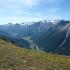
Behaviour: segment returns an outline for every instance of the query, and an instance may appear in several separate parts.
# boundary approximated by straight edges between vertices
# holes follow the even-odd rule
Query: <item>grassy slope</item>
[[[25,49],[18,47],[11,43],[9,43],[1,39],[0,40],[0,70],[70,70],[70,57],[66,56],[62,56],[54,54],[53,55],[51,54],[46,53],[42,52],[35,51],[27,49]]]

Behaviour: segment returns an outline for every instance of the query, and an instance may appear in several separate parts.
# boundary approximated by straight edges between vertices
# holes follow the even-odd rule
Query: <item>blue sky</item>
[[[65,20],[70,19],[70,0],[0,0],[0,24],[6,24],[10,22],[14,23],[29,22],[42,20],[47,19],[51,20],[58,19],[67,19]]]

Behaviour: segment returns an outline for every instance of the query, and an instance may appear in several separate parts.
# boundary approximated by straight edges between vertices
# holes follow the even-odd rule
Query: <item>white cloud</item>
[[[12,22],[13,23],[18,23],[16,22],[20,23],[24,21],[36,21],[41,20],[47,18],[46,15],[47,15],[49,19],[51,16],[52,20],[54,18],[58,18],[60,17],[56,15],[58,15],[58,6],[56,6],[56,2],[59,3],[57,2],[61,0],[0,0],[0,9],[2,12],[1,12],[4,17],[2,18],[1,16],[0,21],[5,24],[6,23]],[[42,4],[41,6],[45,7],[43,5],[44,4],[46,3],[45,9],[47,9],[45,10],[44,11],[40,6],[37,7],[41,8],[42,11],[39,11],[38,13],[38,11],[34,9],[35,10],[30,10],[30,8],[34,8],[36,6],[40,4]],[[47,11],[50,11],[46,13],[43,12],[47,10]],[[46,5],[49,4],[49,7]],[[9,16],[13,16],[14,17],[9,17]],[[4,14],[5,12],[7,14]],[[2,13],[3,11],[4,13]]]
[[[27,8],[31,8],[37,5],[39,5],[42,0],[0,0],[0,7],[7,8],[22,8],[22,7],[24,8],[29,7]]]
[[[62,19],[61,18],[63,17],[56,15],[53,16],[49,18],[52,20]]]
[[[13,4],[26,7],[31,7],[39,4],[41,0],[5,0],[8,2],[12,4]]]
[[[24,17],[19,17],[21,16],[16,17],[12,16],[14,17],[0,17],[0,24],[8,24],[10,22],[15,23],[19,23],[23,22]]]
[[[23,0],[23,4],[28,7],[31,7],[39,4],[41,0]]]
[[[34,16],[32,17],[28,16],[30,17],[26,16],[21,17],[23,16],[13,16],[11,17],[0,17],[0,24],[8,24],[10,22],[14,24],[16,23],[29,22],[34,22],[44,20],[45,17],[40,17]]]

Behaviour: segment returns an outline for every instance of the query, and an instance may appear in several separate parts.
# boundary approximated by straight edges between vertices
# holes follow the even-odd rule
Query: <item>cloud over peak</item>
[[[42,1],[40,0],[4,0],[0,1],[0,3],[7,5],[14,5],[26,7],[31,7],[37,5]]]

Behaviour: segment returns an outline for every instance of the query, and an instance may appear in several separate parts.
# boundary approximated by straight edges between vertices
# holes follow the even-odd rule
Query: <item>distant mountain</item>
[[[39,34],[40,33],[44,32],[45,31],[49,31],[47,30],[51,27],[53,27],[53,23],[52,22],[48,22],[45,20],[43,21],[35,22],[31,25],[26,26],[26,28],[21,31],[18,35],[18,37],[31,36],[35,36]]]
[[[4,25],[0,25],[0,30],[6,31],[7,32],[11,35],[15,37],[16,37],[16,35],[24,29],[24,26],[16,23],[17,24],[10,24]]]
[[[11,36],[7,31],[1,30],[0,31],[0,36]]]
[[[48,30],[49,28],[49,27],[53,26],[53,23],[51,22],[47,22],[45,19],[44,21],[34,22],[33,21],[32,25],[22,24],[17,24],[19,23],[13,24],[10,23],[6,25],[1,25],[0,28],[0,30],[6,31],[13,36],[15,37],[19,36],[18,37],[24,36],[35,35],[36,33],[35,32],[39,33],[37,32],[43,32],[44,30]]]
[[[13,40],[14,42],[19,43],[23,48],[23,44],[25,46],[28,44],[27,48],[31,48],[37,50],[37,49],[47,52],[58,53],[59,54],[70,55],[70,21],[66,20],[68,21],[64,20],[56,20],[52,22],[53,21],[49,21],[43,20],[45,21],[34,22],[30,25],[20,24],[14,24],[4,25],[0,26],[1,27],[0,30],[4,31],[5,33],[3,34],[8,36],[6,37],[9,37],[9,40]],[[9,35],[6,34],[7,32],[8,34]],[[30,43],[30,47],[29,45]]]
[[[35,37],[33,37],[34,42],[37,44],[38,44],[39,48],[42,50],[49,52],[58,53],[63,54],[70,55],[70,37],[69,39],[70,35],[70,29],[69,31],[70,27],[70,22],[68,21],[62,20],[57,24],[55,24],[55,26],[51,28],[47,31],[43,31],[45,32],[39,34]]]

